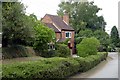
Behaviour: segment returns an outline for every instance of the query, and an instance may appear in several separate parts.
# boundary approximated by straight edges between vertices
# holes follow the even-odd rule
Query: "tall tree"
[[[98,16],[97,14],[101,9],[102,8],[98,8],[95,4],[94,6],[94,2],[77,2],[74,0],[70,0],[67,2],[62,2],[59,4],[59,8],[60,7],[58,11],[57,10],[58,15],[63,16],[63,13],[64,15],[65,11],[69,13],[68,14],[70,15],[70,22],[74,29],[75,29],[76,33],[79,33],[79,31],[84,29],[87,28],[93,30],[100,29],[105,30],[106,21],[105,23],[103,16]]]
[[[2,5],[2,24],[3,22],[2,27],[3,25],[2,30],[3,34],[2,35],[2,40],[3,46],[7,46],[9,43],[9,45],[16,44],[25,44],[26,46],[26,39],[30,38],[31,36],[30,30],[30,26],[28,24],[29,21],[27,21],[31,19],[27,18],[29,17],[25,15],[25,9],[24,5],[20,2],[16,2],[18,1],[14,2],[3,2]]]
[[[119,34],[117,29],[116,26],[113,26],[112,30],[111,28],[111,41],[116,47],[119,42]]]

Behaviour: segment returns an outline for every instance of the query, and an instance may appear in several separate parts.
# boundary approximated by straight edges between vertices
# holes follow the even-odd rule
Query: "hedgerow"
[[[27,78],[32,79],[37,78],[41,79],[58,78],[64,78],[69,77],[69,76],[78,72],[84,72],[92,68],[102,61],[106,59],[107,55],[107,53],[99,53],[96,55],[92,55],[88,57],[82,58],[83,57],[73,58],[63,58],[59,57],[49,58],[45,58],[38,61],[34,61],[26,62],[11,64],[4,64],[2,67],[3,72],[2,75],[2,79],[10,78],[19,79],[23,78],[21,79]]]

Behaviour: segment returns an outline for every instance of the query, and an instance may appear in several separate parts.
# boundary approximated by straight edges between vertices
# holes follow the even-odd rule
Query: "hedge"
[[[20,78],[24,79],[27,78],[31,79],[36,78],[44,79],[57,78],[66,78],[73,74],[77,73],[78,72],[84,72],[92,68],[102,61],[106,59],[107,55],[107,53],[99,53],[96,55],[92,55],[88,57],[82,58],[83,57],[75,58],[63,58],[57,57],[44,59],[37,61],[26,62],[11,64],[4,64],[2,67],[3,72],[2,75],[2,79],[6,79],[7,78],[12,79],[10,78],[15,79],[22,79]]]

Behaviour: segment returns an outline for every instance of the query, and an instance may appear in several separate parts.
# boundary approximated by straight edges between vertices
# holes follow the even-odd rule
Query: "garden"
[[[67,9],[71,17],[70,18],[70,22],[73,27],[75,31],[75,42],[76,54],[78,57],[73,58],[70,54],[70,50],[67,44],[68,44],[68,39],[65,40],[67,41],[61,42],[56,42],[55,32],[51,29],[46,26],[39,20],[37,18],[35,14],[26,15],[25,9],[26,9],[23,3],[19,2],[5,2],[3,3],[2,4],[3,19],[2,36],[2,55],[3,61],[7,59],[13,60],[12,59],[14,58],[27,57],[25,58],[37,56],[38,59],[11,63],[7,64],[1,64],[2,70],[2,79],[24,79],[28,78],[32,80],[32,79],[37,78],[43,79],[62,78],[67,78],[74,74],[79,72],[81,73],[89,70],[97,65],[102,61],[106,60],[108,53],[108,51],[116,51],[116,47],[120,47],[120,40],[116,26],[113,26],[112,30],[111,31],[111,35],[107,35],[109,34],[105,32],[105,27],[106,23],[104,20],[103,16],[98,16],[96,15],[100,9],[95,4],[94,6],[94,2],[88,2],[83,4],[74,2],[69,4],[66,2],[61,3],[58,5],[61,9],[57,12],[60,17]],[[54,47],[54,49],[49,49],[50,45],[48,44],[52,43]],[[84,11],[88,11],[89,14],[82,14],[86,12]],[[78,14],[78,17],[74,16]],[[63,6],[65,5],[66,7]],[[73,8],[74,5],[74,10]],[[70,9],[67,8],[69,7]],[[88,9],[86,10],[83,9]]]

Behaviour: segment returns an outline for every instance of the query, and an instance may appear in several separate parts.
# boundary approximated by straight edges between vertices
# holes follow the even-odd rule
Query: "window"
[[[71,32],[66,32],[66,38],[71,38]]]

